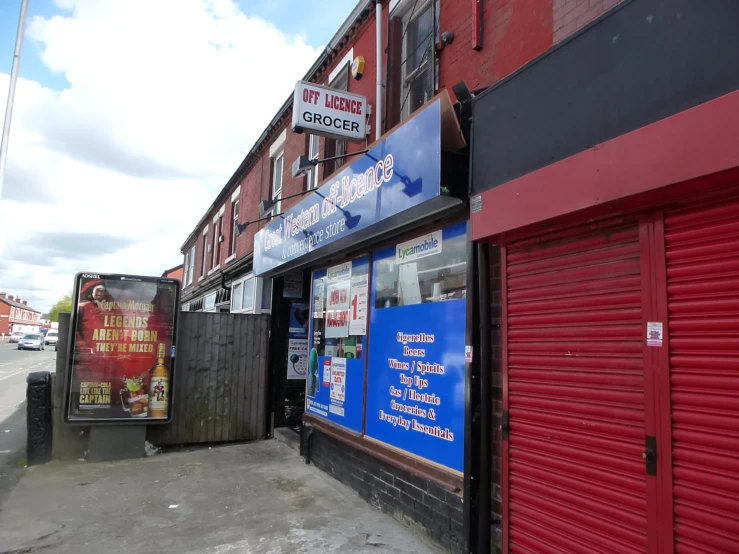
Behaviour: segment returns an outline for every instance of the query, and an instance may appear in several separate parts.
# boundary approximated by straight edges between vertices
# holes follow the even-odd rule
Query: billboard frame
[[[160,277],[112,273],[80,272],[75,275],[74,282],[72,310],[68,335],[66,356],[64,361],[66,373],[64,387],[63,422],[68,425],[75,426],[162,425],[172,423],[176,390],[174,377],[176,373],[177,358],[176,354],[180,312],[180,302],[182,283],[177,279]],[[171,347],[173,352],[168,369],[170,370],[167,418],[107,418],[85,419],[70,419],[71,399],[73,376],[73,365],[76,341],[82,279],[92,279],[127,281],[174,285],[175,291],[172,318],[172,340]]]

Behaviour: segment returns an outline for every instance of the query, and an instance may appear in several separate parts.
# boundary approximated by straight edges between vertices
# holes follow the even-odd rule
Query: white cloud
[[[29,21],[27,38],[40,44],[43,62],[50,70],[63,74],[71,86],[59,92],[32,81],[19,79],[0,217],[0,289],[33,301],[38,309],[46,309],[71,288],[74,272],[85,270],[156,274],[182,261],[180,245],[310,65],[320,53],[298,36],[287,36],[269,22],[245,16],[231,0],[56,0],[57,6],[69,10],[67,15]],[[0,100],[4,106],[9,76],[0,73]]]

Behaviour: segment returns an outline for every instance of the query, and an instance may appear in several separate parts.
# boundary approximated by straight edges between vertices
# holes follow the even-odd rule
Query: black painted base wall
[[[358,492],[359,496],[415,533],[453,553],[463,553],[463,504],[461,496],[443,489],[349,446],[315,429],[311,441],[310,461],[317,467]]]
[[[52,385],[51,376],[48,371],[30,373],[27,377],[27,388],[26,392],[27,404],[27,466],[43,464],[51,460],[52,444]]]

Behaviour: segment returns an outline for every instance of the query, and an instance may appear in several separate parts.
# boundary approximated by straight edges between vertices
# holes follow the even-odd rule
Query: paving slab
[[[175,554],[388,553],[435,553],[440,552],[359,498],[356,493],[311,465],[306,465],[296,452],[281,442],[273,440],[169,453],[148,458],[104,463],[54,462],[28,469],[0,508],[0,554],[12,552],[55,554]]]

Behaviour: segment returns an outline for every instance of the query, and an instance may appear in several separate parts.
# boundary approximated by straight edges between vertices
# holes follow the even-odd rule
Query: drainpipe
[[[375,140],[379,139],[382,134],[382,99],[383,93],[382,70],[382,56],[383,52],[382,41],[382,0],[375,0],[376,22],[376,84],[375,127]]]

